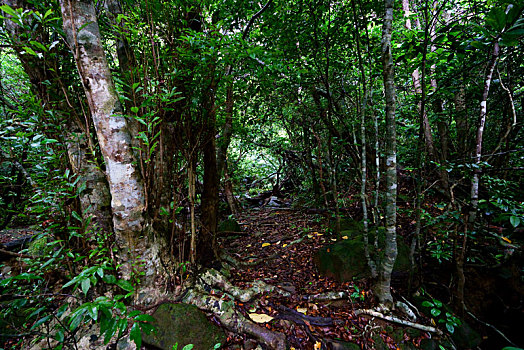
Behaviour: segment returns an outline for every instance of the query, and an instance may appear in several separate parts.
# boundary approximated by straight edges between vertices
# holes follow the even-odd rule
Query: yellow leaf
[[[298,306],[296,310],[299,312],[304,314],[305,316],[307,313],[307,308],[300,308]]]
[[[283,244],[282,247],[284,247],[288,246],[288,244]]]
[[[337,241],[337,240],[332,238],[331,241]]]
[[[316,232],[314,233],[318,236],[323,236],[323,234]]]
[[[310,234],[307,235],[308,238],[312,238],[314,236]]]
[[[348,236],[343,236],[342,239],[347,240],[348,238]]]
[[[272,245],[269,243],[264,243],[263,242],[262,247],[266,247]]]
[[[270,321],[274,318],[266,314],[250,313],[249,316],[251,319],[253,321],[257,323],[265,323]]]
[[[245,247],[251,247],[253,245],[249,244]]]
[[[317,341],[314,346],[314,349],[317,350],[321,349],[321,342],[319,342]]]
[[[502,236],[502,238],[501,236],[502,240],[506,241],[508,243],[512,243],[512,241],[506,237]]]

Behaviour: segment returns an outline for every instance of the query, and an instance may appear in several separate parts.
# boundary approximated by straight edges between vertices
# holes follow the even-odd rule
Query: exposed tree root
[[[355,310],[355,315],[359,315],[364,314],[379,318],[406,326],[417,329],[438,334],[439,335],[443,335],[442,331],[434,327],[422,325],[420,324],[400,319],[394,316],[386,315],[376,311],[368,309]]]
[[[275,286],[269,285],[262,281],[255,281],[252,287],[247,289],[241,289],[231,284],[223,274],[213,269],[207,269],[205,272],[198,276],[199,282],[209,286],[218,288],[229,294],[234,298],[242,302],[247,302],[253,299],[255,296],[264,292],[275,292],[285,297],[290,296],[290,293],[283,290]]]
[[[271,331],[258,325],[246,318],[235,310],[233,302],[224,300],[215,296],[199,291],[195,288],[188,291],[183,298],[182,301],[186,303],[196,305],[199,309],[211,312],[217,316],[223,326],[234,333],[250,335],[266,346],[271,349],[280,350],[286,349],[286,339],[284,334]]]
[[[349,295],[345,292],[339,292],[331,291],[333,292],[329,292],[311,295],[304,296],[303,299],[309,301],[331,301],[343,299],[347,299]]]

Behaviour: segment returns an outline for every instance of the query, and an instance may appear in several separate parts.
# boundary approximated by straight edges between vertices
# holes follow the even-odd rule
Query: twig
[[[385,315],[379,312],[373,310],[367,309],[361,309],[354,312],[355,315],[359,315],[364,314],[380,318],[392,322],[407,326],[413,328],[442,335],[442,331],[434,327],[428,326],[400,319],[394,316]]]
[[[27,258],[33,258],[32,256],[20,253],[16,253],[0,248],[0,255],[5,255],[14,257]]]
[[[469,315],[478,322],[485,325],[486,326],[491,328],[501,336],[508,342],[513,346],[517,347],[517,345],[509,339],[499,330],[494,326],[477,318],[474,314],[469,311],[466,310],[468,314]]]

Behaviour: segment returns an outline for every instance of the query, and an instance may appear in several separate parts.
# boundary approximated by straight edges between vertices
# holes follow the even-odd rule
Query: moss
[[[232,219],[227,219],[223,221],[219,224],[218,231],[221,232],[241,232],[242,230],[240,225],[236,220],[231,218]]]
[[[361,279],[370,277],[370,273],[364,253],[364,242],[360,223],[353,221],[353,229],[342,231],[349,238],[321,248],[315,257],[315,262],[319,272],[335,278],[340,281],[348,281]],[[397,246],[398,252],[397,259],[395,263],[393,273],[404,273],[408,272],[411,266],[409,258],[409,248],[401,239],[397,239]],[[379,246],[383,245],[385,238],[385,232],[384,228],[379,228]],[[373,254],[373,245],[374,237],[370,233],[370,253]],[[351,224],[346,221],[347,227]],[[356,230],[360,227],[360,231]]]
[[[224,343],[226,339],[224,332],[219,328],[210,322],[200,310],[196,306],[185,304],[177,304],[167,303],[159,306],[153,315],[155,319],[154,324],[158,332],[147,335],[143,335],[144,342],[157,348],[164,350],[171,350],[177,342],[179,350],[189,344],[193,344],[195,349],[213,349],[214,345],[218,343]]]

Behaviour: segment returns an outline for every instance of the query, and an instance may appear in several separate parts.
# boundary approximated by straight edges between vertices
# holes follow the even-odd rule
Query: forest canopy
[[[138,347],[158,325],[150,313],[166,301],[196,305],[230,333],[217,347],[232,348],[248,338],[267,348],[336,348],[333,341],[356,341],[361,348],[374,348],[377,340],[364,331],[372,316],[441,338],[441,347],[523,346],[524,338],[514,326],[522,323],[524,292],[524,193],[522,179],[524,164],[523,106],[524,100],[524,4],[518,1],[341,0],[195,1],[61,0],[57,1],[1,0],[0,11],[0,298],[0,341],[4,348],[30,348],[30,342],[45,341],[48,348],[77,348],[96,323],[104,344],[117,343],[127,335]],[[343,261],[324,270],[324,257],[337,250],[361,254],[365,277],[348,274]],[[329,303],[305,315],[298,300],[344,291],[345,309],[330,309]],[[418,348],[431,337],[423,334],[399,341],[385,332],[382,340],[393,347],[405,341]],[[469,322],[479,341],[464,345],[452,337]],[[302,265],[311,271],[287,290],[276,276],[299,273]],[[255,299],[272,319],[263,323],[248,317]],[[290,255],[302,264],[272,264]],[[318,288],[312,294],[296,287],[301,283]],[[282,250],[260,255],[254,247],[268,251],[282,245]],[[293,330],[272,318],[297,325]],[[232,310],[212,304],[218,300]]]

